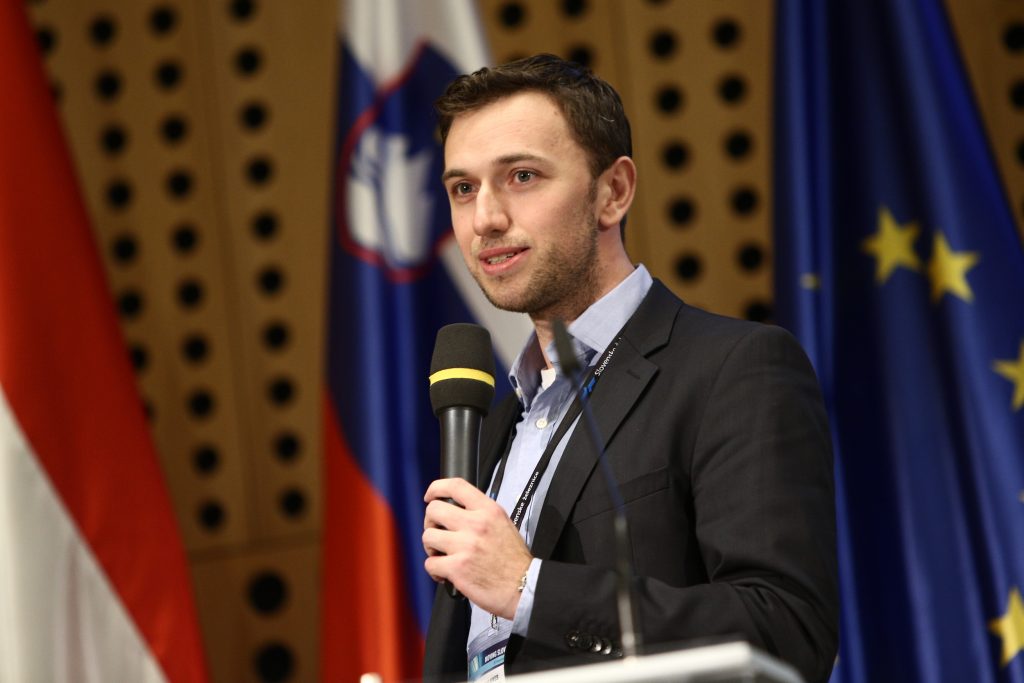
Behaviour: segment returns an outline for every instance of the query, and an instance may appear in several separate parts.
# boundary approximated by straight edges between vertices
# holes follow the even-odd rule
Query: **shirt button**
[[[535,424],[538,429],[544,429],[548,424],[548,420],[543,417],[537,420]]]

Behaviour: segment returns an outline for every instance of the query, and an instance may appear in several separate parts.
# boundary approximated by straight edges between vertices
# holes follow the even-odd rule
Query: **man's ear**
[[[626,156],[621,156],[599,176],[597,198],[598,223],[601,229],[605,230],[613,228],[618,229],[621,221],[626,214],[634,198],[636,187],[636,167],[632,159]]]

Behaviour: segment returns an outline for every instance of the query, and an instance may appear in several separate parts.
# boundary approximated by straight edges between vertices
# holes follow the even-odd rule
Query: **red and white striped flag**
[[[30,27],[20,1],[0,3],[0,175],[0,681],[204,682],[206,673],[186,558],[103,273]]]

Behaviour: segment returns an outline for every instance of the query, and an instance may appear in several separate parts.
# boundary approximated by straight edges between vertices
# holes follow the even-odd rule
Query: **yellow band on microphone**
[[[468,368],[448,368],[429,375],[429,384],[432,385],[441,381],[453,379],[468,379],[482,382],[492,387],[495,387],[495,381],[493,376],[485,372],[476,369]]]

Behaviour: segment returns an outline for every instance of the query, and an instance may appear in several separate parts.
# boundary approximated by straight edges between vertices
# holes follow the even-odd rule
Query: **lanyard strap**
[[[521,528],[525,512],[536,491],[537,485],[549,465],[556,449],[582,411],[582,401],[587,398],[606,369],[622,338],[620,335],[607,349],[587,380],[581,386],[550,440],[527,483],[517,503],[511,512],[510,517],[517,529]],[[508,459],[514,439],[515,429],[514,426],[499,464],[492,487],[491,498],[496,499],[501,486]]]

